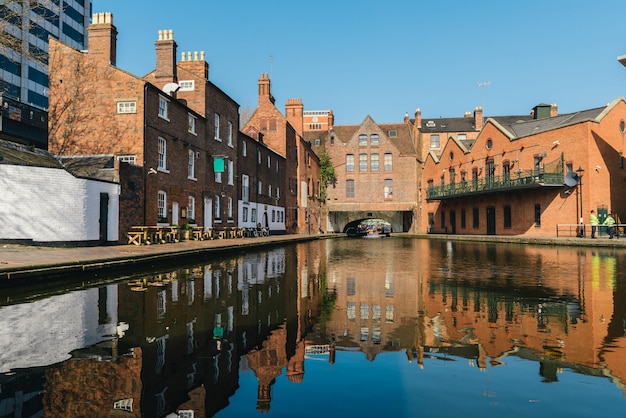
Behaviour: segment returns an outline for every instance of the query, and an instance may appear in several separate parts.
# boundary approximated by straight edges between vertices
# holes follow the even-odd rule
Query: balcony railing
[[[525,170],[527,171],[516,172],[509,175],[484,177],[477,179],[468,180],[452,183],[444,184],[440,186],[429,186],[427,190],[427,199],[434,200],[440,200],[469,195],[474,195],[522,189],[562,186],[564,185],[564,172],[546,172],[542,170]]]

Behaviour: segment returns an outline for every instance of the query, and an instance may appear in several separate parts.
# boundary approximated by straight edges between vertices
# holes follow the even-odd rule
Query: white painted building
[[[38,243],[74,243],[97,244],[116,243],[118,239],[120,184],[114,181],[90,178],[73,174],[62,165],[60,161],[44,151],[23,147],[3,141],[0,141],[0,232],[0,241],[32,241]]]

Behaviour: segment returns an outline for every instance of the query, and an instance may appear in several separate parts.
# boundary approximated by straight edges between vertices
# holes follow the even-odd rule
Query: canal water
[[[122,277],[102,278],[102,282],[75,289],[48,288],[0,290],[0,417],[98,417],[121,416],[152,417],[318,417],[322,416],[407,417],[623,417],[626,410],[626,252],[622,250],[456,242],[394,237],[378,239],[331,239],[260,250]]]

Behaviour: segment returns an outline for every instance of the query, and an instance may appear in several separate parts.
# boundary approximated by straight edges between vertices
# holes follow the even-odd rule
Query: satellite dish
[[[169,95],[171,96],[171,95],[177,91],[181,87],[176,83],[168,83],[163,87],[163,91]]]
[[[566,174],[565,179],[565,185],[571,188],[571,187],[575,187],[578,183],[579,179],[579,176],[573,171]]]

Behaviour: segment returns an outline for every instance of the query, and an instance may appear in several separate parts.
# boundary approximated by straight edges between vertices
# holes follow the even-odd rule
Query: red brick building
[[[120,180],[123,199],[135,200],[134,206],[142,208],[140,217],[135,213],[120,213],[120,236],[124,236],[130,225],[183,224],[237,226],[236,148],[239,125],[238,104],[208,80],[208,66],[203,53],[183,53],[181,62],[176,62],[177,45],[170,30],[160,31],[156,43],[156,69],[141,79],[116,67],[117,30],[110,13],[94,14],[93,23],[89,28],[89,51],[79,51],[53,39],[50,40],[50,128],[49,145],[51,152],[61,155],[114,153],[119,159],[141,167],[143,175]]]
[[[327,219],[328,229],[335,232],[345,232],[347,228],[366,218],[381,218],[391,223],[394,232],[415,232],[418,199],[419,153],[413,127],[407,117],[402,123],[388,124],[378,124],[368,115],[360,125],[333,125],[329,131],[320,132],[310,131],[305,134],[306,139],[313,144],[319,144],[314,147],[318,153],[324,152],[329,155],[335,170],[337,178],[337,183],[326,188]]]
[[[287,233],[318,233],[322,228],[322,209],[319,197],[320,185],[320,178],[319,159],[312,149],[311,144],[302,138],[303,130],[303,106],[300,99],[288,99],[284,117],[275,105],[275,99],[271,93],[271,83],[267,74],[262,74],[258,82],[258,106],[242,130],[247,136],[259,140],[260,137],[267,146],[285,158],[285,164],[283,189],[285,190],[285,225]]]
[[[527,118],[501,117],[488,118],[476,140],[469,146],[450,138],[438,153],[430,151],[424,164],[422,191],[425,216],[421,217],[420,232],[461,234],[516,235],[541,236],[574,235],[580,218],[588,224],[590,210],[595,210],[602,220],[609,211],[621,218],[626,217],[626,175],[623,156],[626,132],[626,104],[623,99],[616,99],[608,105],[558,116],[556,105],[537,105]]]

